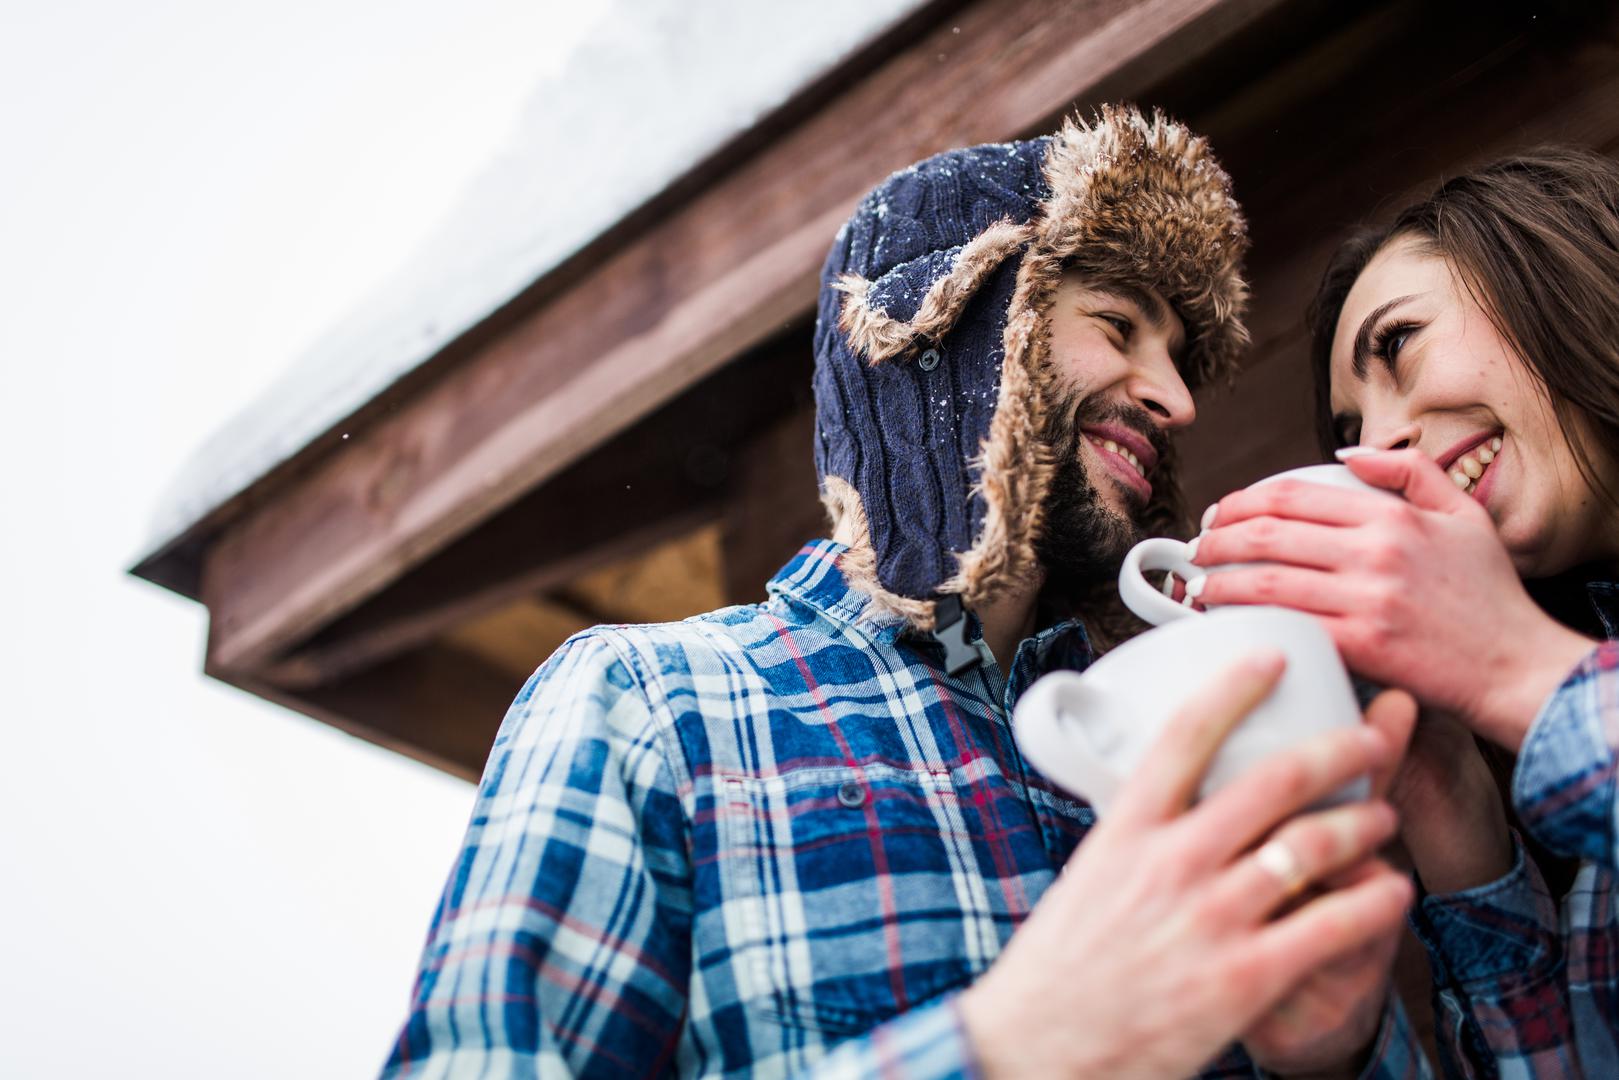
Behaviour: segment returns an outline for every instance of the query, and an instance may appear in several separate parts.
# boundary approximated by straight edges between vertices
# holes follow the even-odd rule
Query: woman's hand
[[[1387,795],[1401,817],[1401,840],[1426,891],[1435,894],[1453,893],[1489,883],[1507,874],[1513,866],[1514,850],[1501,791],[1471,732],[1453,717],[1429,709],[1420,716],[1408,751]]]
[[[1296,481],[1261,485],[1230,494],[1216,505],[1194,556],[1198,566],[1258,562],[1269,565],[1236,568],[1205,576],[1196,598],[1205,605],[1276,604],[1319,615],[1353,671],[1377,683],[1406,688],[1425,705],[1452,713],[1482,736],[1516,751],[1541,705],[1593,643],[1547,617],[1525,592],[1484,508],[1457,488],[1433,462],[1413,449],[1353,457],[1346,463],[1361,480],[1405,496],[1402,500]]]
[[[983,1072],[990,1076],[1185,1077],[1255,1025],[1321,966],[1396,935],[1411,894],[1410,882],[1371,856],[1397,828],[1394,813],[1385,802],[1365,802],[1302,815],[1299,811],[1356,776],[1388,770],[1398,756],[1387,733],[1372,725],[1336,730],[1270,759],[1188,811],[1203,774],[1226,735],[1273,689],[1284,661],[1269,653],[1237,667],[1202,692],[1168,727],[1107,816],[1093,829],[993,966],[960,998],[960,1012]],[[1280,915],[1305,887],[1358,867],[1359,877]]]

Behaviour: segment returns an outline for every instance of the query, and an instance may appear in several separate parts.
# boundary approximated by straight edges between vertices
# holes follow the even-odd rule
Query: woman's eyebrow
[[[1416,298],[1418,294],[1408,294],[1388,301],[1368,314],[1359,327],[1354,338],[1352,360],[1352,371],[1358,380],[1365,380],[1370,357],[1372,333],[1377,322],[1394,309]]]

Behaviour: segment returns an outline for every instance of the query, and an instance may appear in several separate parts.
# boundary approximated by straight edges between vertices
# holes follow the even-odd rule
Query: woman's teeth
[[[1494,437],[1456,460],[1450,468],[1448,474],[1458,488],[1468,494],[1472,494],[1476,490],[1477,482],[1502,446],[1502,438]]]
[[[1099,438],[1087,434],[1086,438],[1094,445],[1113,453],[1125,459],[1137,473],[1144,476],[1144,471],[1137,457],[1130,451],[1111,440]]]

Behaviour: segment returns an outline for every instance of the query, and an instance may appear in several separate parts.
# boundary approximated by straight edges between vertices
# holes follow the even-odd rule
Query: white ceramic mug
[[[1326,730],[1361,723],[1361,712],[1332,639],[1313,617],[1276,607],[1230,607],[1153,629],[1109,651],[1083,673],[1055,672],[1042,677],[1025,692],[1014,709],[1014,735],[1025,756],[1045,775],[1105,813],[1126,780],[1139,767],[1168,720],[1201,688],[1241,658],[1265,648],[1283,651],[1288,665],[1277,686],[1223,744],[1205,776],[1199,796],[1210,794],[1265,757]],[[1367,797],[1369,784],[1361,777],[1316,805],[1328,805]]]
[[[1069,672],[1049,674],[1029,689],[1016,707],[1013,724],[1021,748],[1042,772],[1102,810],[1137,766],[1169,718],[1201,686],[1239,658],[1265,647],[1281,650],[1289,665],[1277,689],[1227,740],[1207,773],[1201,794],[1210,793],[1264,757],[1327,729],[1361,722],[1362,708],[1378,688],[1351,680],[1329,635],[1313,617],[1279,607],[1235,606],[1205,612],[1174,602],[1144,577],[1145,572],[1172,571],[1191,583],[1210,571],[1189,562],[1186,543],[1167,537],[1140,541],[1125,558],[1118,577],[1121,597],[1133,612],[1156,628],[1114,649],[1081,675]],[[1359,480],[1344,465],[1326,464],[1293,469],[1262,480],[1260,484],[1292,479],[1394,496]],[[1364,778],[1339,790],[1322,805],[1366,797],[1368,788]]]
[[[1189,584],[1210,573],[1252,564],[1227,564],[1211,570],[1191,564],[1187,556],[1188,544],[1171,538],[1158,537],[1141,541],[1127,554],[1119,574],[1120,597],[1136,615],[1151,624],[1160,625],[1197,613],[1192,607],[1174,602],[1143,576],[1150,572],[1173,572]],[[1286,479],[1297,480],[1354,490],[1372,492],[1392,498],[1399,496],[1365,483],[1341,464],[1321,464],[1288,470],[1256,482],[1257,486]]]

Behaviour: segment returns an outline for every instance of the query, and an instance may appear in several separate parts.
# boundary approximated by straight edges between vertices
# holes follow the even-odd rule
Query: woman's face
[[[1426,252],[1410,238],[1393,241],[1373,258],[1349,292],[1337,324],[1330,357],[1331,404],[1340,439],[1347,444],[1383,448],[1415,447],[1437,461],[1451,479],[1487,508],[1521,576],[1544,577],[1588,561],[1619,557],[1610,509],[1582,476],[1542,388],[1471,296],[1446,259]],[[1592,457],[1605,484],[1619,484],[1619,469],[1606,456]]]

